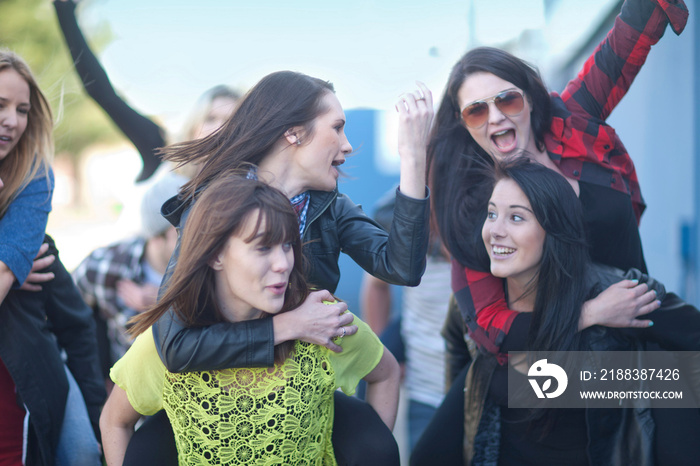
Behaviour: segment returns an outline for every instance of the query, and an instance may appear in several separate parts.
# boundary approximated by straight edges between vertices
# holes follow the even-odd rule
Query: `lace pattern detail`
[[[333,393],[336,388],[335,373],[323,347],[297,342],[293,353],[283,364],[268,368],[236,368],[214,371],[179,373],[166,372],[164,387],[164,404],[175,433],[180,465],[336,465],[331,439],[333,419]]]

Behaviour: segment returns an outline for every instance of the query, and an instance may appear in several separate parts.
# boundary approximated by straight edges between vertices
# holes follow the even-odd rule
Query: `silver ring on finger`
[[[341,341],[346,334],[346,330],[345,327],[341,327],[341,333],[340,335],[336,337],[336,341],[339,342]]]

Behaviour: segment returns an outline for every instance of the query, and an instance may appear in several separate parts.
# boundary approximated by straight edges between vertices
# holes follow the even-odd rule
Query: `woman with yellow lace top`
[[[268,317],[298,307],[308,295],[309,289],[304,277],[297,215],[286,197],[279,191],[261,182],[233,174],[210,185],[194,206],[183,233],[181,254],[167,290],[155,308],[138,316],[132,332],[139,335],[128,352],[110,371],[116,385],[105,406],[100,422],[107,465],[121,465],[136,422],[141,415],[150,415],[164,408],[174,429],[180,464],[303,464],[336,465],[331,438],[334,415],[333,393],[338,388],[351,395],[360,379],[368,381],[367,400],[389,428],[393,428],[398,404],[399,370],[395,359],[365,324],[355,317],[354,323],[359,329],[355,335],[337,338],[344,351],[336,353],[325,347],[296,340],[275,346],[275,365],[270,368],[236,368],[196,372],[171,373],[166,369],[157,353],[150,326],[171,307],[189,328],[225,321],[234,322]]]

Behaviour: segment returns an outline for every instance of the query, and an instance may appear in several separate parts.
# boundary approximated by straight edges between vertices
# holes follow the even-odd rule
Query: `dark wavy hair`
[[[529,201],[536,219],[546,233],[541,261],[535,286],[536,296],[528,340],[529,348],[540,351],[553,351],[574,350],[578,345],[578,324],[582,305],[590,297],[585,278],[590,261],[581,204],[572,187],[563,176],[548,168],[525,157],[517,157],[496,165],[494,184],[503,179],[513,180],[522,190]]]
[[[550,96],[536,68],[507,52],[496,48],[480,47],[471,50],[462,57],[452,69],[445,92],[437,112],[428,148],[428,180],[431,190],[433,220],[448,250],[459,263],[474,269],[483,270],[488,268],[488,260],[483,250],[475,247],[480,241],[480,226],[484,216],[489,193],[484,184],[484,169],[493,166],[493,160],[474,140],[461,120],[458,93],[465,80],[474,73],[487,72],[513,84],[524,91],[532,107],[531,124],[538,150],[544,150],[544,135],[550,126],[552,112]]]
[[[151,309],[133,318],[130,322],[134,324],[130,329],[131,334],[138,335],[147,329],[171,308],[182,322],[189,327],[199,327],[226,321],[216,301],[214,271],[209,264],[223,249],[230,236],[239,233],[247,220],[259,210],[256,227],[252,236],[243,240],[250,243],[255,237],[260,224],[264,221],[266,231],[260,239],[262,245],[269,246],[291,242],[295,262],[289,278],[289,286],[286,292],[282,312],[294,309],[303,303],[310,290],[304,277],[302,250],[298,219],[288,199],[278,190],[262,182],[246,178],[236,173],[223,176],[205,189],[193,207],[182,234],[182,245],[179,257],[166,291],[157,304]],[[275,347],[275,360],[281,363],[289,354],[295,342],[289,341]]]
[[[248,164],[258,165],[290,128],[297,126],[304,127],[302,136],[313,134],[313,121],[326,110],[321,99],[328,93],[335,93],[332,83],[300,73],[289,71],[279,71],[268,75],[261,79],[240,101],[235,111],[221,128],[205,138],[180,143],[165,147],[158,152],[166,160],[170,160],[181,166],[188,163],[201,164],[201,169],[195,177],[181,188],[181,198],[192,198],[198,189],[211,183],[223,173],[238,169]]]

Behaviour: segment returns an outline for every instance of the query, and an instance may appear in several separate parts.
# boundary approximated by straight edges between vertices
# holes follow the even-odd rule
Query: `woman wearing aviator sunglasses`
[[[569,83],[561,94],[548,93],[537,71],[523,61],[504,51],[491,48],[477,48],[467,53],[454,67],[436,117],[428,152],[429,180],[432,190],[433,210],[441,236],[454,259],[453,291],[471,338],[483,350],[493,353],[508,351],[509,333],[528,332],[529,316],[508,309],[501,282],[488,273],[488,258],[478,246],[487,203],[480,167],[512,155],[524,154],[566,177],[582,203],[590,254],[594,261],[624,269],[635,268],[647,272],[637,224],[645,207],[632,160],[614,130],[604,122],[627,90],[644,62],[651,46],[658,42],[669,23],[677,35],[684,29],[689,14],[684,3],[641,0],[626,0],[613,28],[587,61],[579,75]],[[586,302],[581,312],[580,329],[596,324],[619,327],[642,327],[651,325],[650,321],[635,318],[659,307],[654,293],[632,281],[624,281],[613,285],[595,299]],[[660,436],[656,436],[659,455],[672,452]],[[663,429],[665,435],[683,434],[677,430]],[[453,376],[460,372],[451,367]]]

